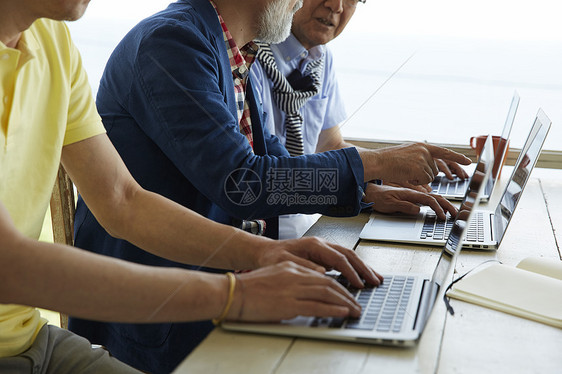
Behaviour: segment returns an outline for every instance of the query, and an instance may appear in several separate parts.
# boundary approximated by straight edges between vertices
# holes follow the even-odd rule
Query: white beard
[[[294,13],[301,8],[303,4],[303,0],[298,0],[291,11],[287,11],[290,0],[274,0],[273,2],[269,3],[264,12],[261,16],[258,22],[258,28],[257,39],[263,42],[270,43],[279,43],[285,40],[289,36],[291,28],[292,20]]]

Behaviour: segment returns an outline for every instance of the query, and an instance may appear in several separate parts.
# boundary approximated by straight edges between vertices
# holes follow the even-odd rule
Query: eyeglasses
[[[344,4],[349,7],[356,7],[358,3],[364,3],[367,1],[365,0],[344,0]]]

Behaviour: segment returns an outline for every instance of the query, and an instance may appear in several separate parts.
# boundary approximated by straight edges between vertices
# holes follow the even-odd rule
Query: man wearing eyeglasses
[[[290,37],[278,44],[261,43],[257,59],[251,70],[251,77],[267,114],[266,124],[271,133],[275,134],[293,156],[346,148],[355,146],[345,142],[340,131],[340,125],[346,118],[346,114],[336,77],[332,54],[325,44],[336,38],[344,30],[360,3],[365,3],[365,0],[304,0],[302,8],[294,14]],[[374,202],[374,209],[383,213],[396,212],[415,214],[419,211],[417,204],[427,204],[428,199],[434,198],[444,205],[443,198],[428,195],[424,187],[418,186],[414,189],[397,188],[369,183],[366,189],[366,200]],[[313,215],[294,214],[281,216],[279,220],[279,238],[292,238],[299,237],[314,223],[317,216]],[[448,163],[452,171],[465,176],[464,170],[453,163]],[[451,172],[446,163],[439,161],[440,169],[452,177]]]

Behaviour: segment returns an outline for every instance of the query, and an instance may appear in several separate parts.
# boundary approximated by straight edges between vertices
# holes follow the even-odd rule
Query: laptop
[[[514,170],[507,183],[502,196],[496,207],[488,211],[480,210],[476,213],[471,225],[468,230],[463,244],[464,248],[489,249],[498,249],[530,174],[536,163],[552,122],[540,108],[530,132],[515,165]],[[445,242],[452,223],[451,216],[444,221],[437,218],[434,212],[428,207],[422,207],[418,216],[394,215],[386,215],[373,212],[360,234],[360,238],[364,239],[430,245],[441,245]],[[485,144],[485,149],[489,144]]]
[[[462,179],[456,176],[452,179],[448,179],[444,173],[440,172],[430,185],[434,194],[438,194],[450,200],[462,200],[464,196],[468,183],[468,179]],[[495,155],[495,160],[502,160],[496,165],[502,165],[507,155],[508,144],[512,128],[520,100],[520,96],[516,90],[513,95],[511,103],[501,136],[500,144],[498,144],[497,150]],[[482,197],[483,201],[487,201],[493,192],[500,169],[493,168],[490,180],[492,181],[487,185]]]
[[[274,324],[258,323],[226,322],[221,326],[225,329],[237,331],[343,341],[402,346],[413,346],[421,335],[435,303],[439,292],[451,277],[455,261],[461,247],[460,243],[471,217],[477,206],[493,166],[493,156],[490,151],[488,156],[482,156],[478,162],[463,203],[452,226],[451,232],[435,268],[431,279],[425,275],[413,274],[384,274],[384,283],[378,287],[359,290],[351,290],[362,307],[361,318],[355,319],[300,317]]]
[[[514,167],[512,174],[508,181],[501,197],[494,210],[479,209],[476,213],[472,223],[480,219],[479,228],[482,228],[481,243],[478,244],[474,243],[469,246],[473,248],[494,249],[498,249],[513,215],[525,187],[538,159],[552,123],[543,111],[539,109],[536,119]]]

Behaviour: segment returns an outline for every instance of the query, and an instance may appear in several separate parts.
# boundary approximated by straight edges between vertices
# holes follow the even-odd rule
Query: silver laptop
[[[465,230],[478,203],[493,166],[493,155],[489,151],[489,157],[481,156],[469,185],[468,191],[456,219],[453,223],[449,239],[444,246],[431,279],[427,275],[403,274],[384,274],[384,283],[378,287],[359,290],[351,290],[362,307],[362,316],[358,319],[299,317],[276,324],[254,323],[223,323],[223,329],[266,334],[285,335],[321,339],[348,341],[375,344],[406,346],[414,345],[420,336],[436,301],[438,293],[450,278]]]
[[[462,200],[464,196],[468,183],[468,179],[462,179],[455,176],[454,179],[448,179],[441,171],[430,185],[432,189],[432,193],[438,194],[450,200]],[[495,165],[501,166],[507,155],[508,144],[516,113],[521,99],[516,90],[513,95],[511,103],[505,123],[501,135],[501,139],[496,151],[495,160],[502,160]],[[482,197],[483,201],[487,201],[493,192],[499,174],[500,168],[494,168],[490,178],[491,182],[487,185]]]
[[[543,111],[539,109],[537,116],[527,139],[517,160],[512,173],[507,183],[501,198],[496,206],[494,210],[480,209],[476,212],[472,222],[478,222],[477,218],[482,222],[478,224],[478,230],[482,230],[477,234],[482,243],[470,243],[470,247],[474,248],[493,249],[498,249],[503,238],[532,171],[534,169],[551,126],[551,122]]]
[[[503,237],[530,174],[535,165],[551,125],[551,121],[540,108],[533,125],[516,163],[514,170],[507,183],[502,196],[497,206],[490,211],[480,210],[476,212],[463,243],[464,247],[480,249],[497,249]],[[444,221],[437,218],[434,212],[428,207],[422,207],[418,216],[394,215],[388,215],[373,213],[360,234],[360,238],[374,240],[430,245],[441,245],[446,241],[448,233],[452,224],[450,216]],[[526,176],[523,180],[522,176]]]

